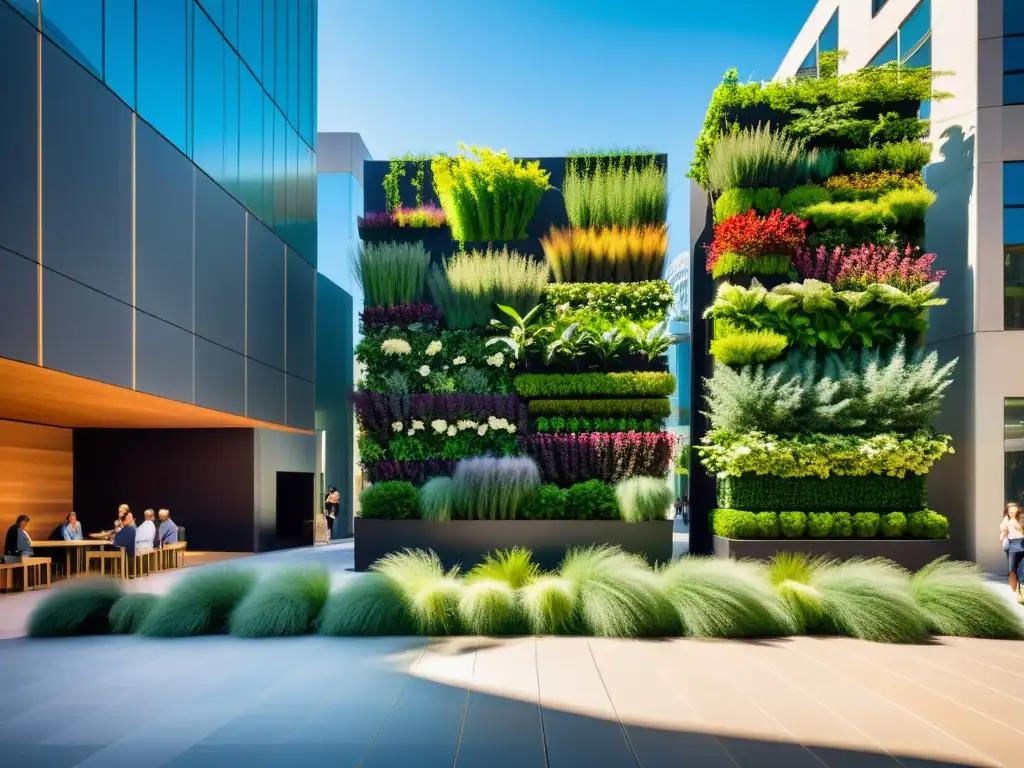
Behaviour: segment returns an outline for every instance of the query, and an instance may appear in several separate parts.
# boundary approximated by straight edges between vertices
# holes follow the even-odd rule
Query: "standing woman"
[[[1021,594],[1020,585],[1018,578],[1018,569],[1022,560],[1024,560],[1024,522],[1021,518],[1021,509],[1019,505],[1011,502],[1006,505],[1004,509],[1003,519],[1000,526],[1000,536],[1008,561],[1008,583],[1012,590],[1017,594],[1019,602],[1024,602],[1024,598]]]
[[[340,503],[340,495],[336,487],[332,485],[329,487],[327,496],[325,500],[325,514],[327,526],[327,539],[329,543],[333,537],[333,527],[338,515]]]

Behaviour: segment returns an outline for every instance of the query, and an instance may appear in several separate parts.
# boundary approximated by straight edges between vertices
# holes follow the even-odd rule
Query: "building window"
[[[1004,498],[1006,502],[1024,503],[1024,398],[1005,398],[1004,403]]]
[[[48,0],[43,7],[43,31],[54,42],[97,77],[101,76],[103,60],[103,29],[104,25],[102,0]]]
[[[931,0],[922,0],[914,8],[894,34],[883,46],[868,65],[876,67],[895,64],[898,68],[931,67]],[[920,117],[926,119],[930,117],[930,100],[922,103],[920,110]]]
[[[1006,0],[1004,3],[1003,76],[1003,103],[1007,105],[1024,104],[1024,5],[1017,0]]]
[[[872,14],[873,16],[877,15],[880,11],[886,4],[889,0],[872,0]]]
[[[898,39],[898,34],[894,34],[889,40],[869,63],[870,67],[877,67],[898,61],[899,56]]]
[[[1024,5],[1018,0],[1004,0],[1003,5],[1003,32],[1004,36],[1013,35],[1024,35]]]
[[[1004,254],[1004,326],[1007,330],[1024,328],[1024,162],[1010,162],[1003,165],[1003,201],[1004,205],[1003,226]]]
[[[796,78],[818,77],[820,73],[820,58],[822,53],[838,50],[838,8],[823,29],[807,56],[798,69]]]

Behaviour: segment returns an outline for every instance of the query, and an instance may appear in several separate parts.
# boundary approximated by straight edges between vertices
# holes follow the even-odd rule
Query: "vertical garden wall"
[[[367,164],[365,217],[359,222],[363,244],[355,260],[367,303],[361,317],[363,338],[356,352],[363,372],[355,396],[364,476],[373,484],[363,492],[356,528],[357,569],[403,547],[431,548],[447,563],[469,565],[498,547],[529,546],[541,563],[559,561],[569,546],[612,543],[657,561],[671,556],[670,471],[674,447],[664,424],[675,383],[667,368],[667,317],[674,298],[662,275],[668,244],[666,156],[649,154],[584,154],[560,159],[522,160],[488,150],[463,148],[461,154]]]
[[[697,449],[706,476],[714,476],[717,502],[710,518],[715,551],[722,555],[767,557],[782,549],[843,557],[880,554],[916,568],[949,550],[947,519],[926,508],[926,481],[933,464],[952,449],[949,438],[931,430],[956,361],[944,363],[924,350],[929,314],[945,304],[938,291],[943,274],[932,269],[935,255],[922,252],[925,213],[934,200],[921,175],[931,156],[928,122],[917,117],[921,100],[945,96],[931,87],[935,75],[928,69],[875,68],[838,76],[833,61],[820,78],[740,85],[732,71],[714,93],[689,176],[707,192],[712,229],[696,262],[714,284],[714,295],[703,309],[706,352],[713,358],[700,385],[705,414]]]

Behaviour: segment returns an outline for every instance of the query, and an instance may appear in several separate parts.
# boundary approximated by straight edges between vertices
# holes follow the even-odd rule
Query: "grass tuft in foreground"
[[[523,634],[526,630],[526,623],[519,608],[516,591],[507,581],[487,578],[477,578],[463,586],[459,595],[459,613],[462,627],[470,634],[486,636]]]
[[[109,617],[113,607],[121,596],[121,586],[117,581],[105,579],[84,579],[55,590],[44,598],[35,608],[29,618],[28,635],[32,637],[64,637],[78,635],[105,634],[110,631]]]
[[[132,634],[138,632],[144,622],[160,599],[159,595],[148,593],[129,593],[120,597],[111,609],[109,617],[111,633],[116,634]]]
[[[913,596],[925,619],[928,629],[932,634],[969,637],[1018,639],[1024,637],[1024,626],[1012,607],[984,582],[984,576],[976,564],[964,562],[952,562],[943,558],[933,562],[911,577],[910,584]]]
[[[330,574],[322,564],[285,569],[269,574],[257,583],[232,612],[229,627],[232,635],[252,638],[302,635],[313,631],[318,617],[330,593]]]
[[[532,552],[520,546],[486,555],[483,561],[470,570],[466,577],[467,582],[471,583],[478,580],[496,580],[506,583],[513,589],[518,589],[531,583],[540,575],[540,569],[532,559]]]
[[[567,579],[554,576],[542,576],[519,589],[519,600],[526,622],[533,633],[539,635],[549,635],[570,634],[575,628],[577,621],[577,591],[574,583]]]
[[[255,574],[246,569],[222,566],[205,568],[187,576],[154,606],[139,630],[144,635],[154,637],[183,637],[212,634],[227,634],[230,614],[250,591],[256,579]]]
[[[459,609],[462,585],[456,568],[446,574],[438,556],[433,552],[406,550],[386,556],[372,566],[375,572],[393,581],[400,590],[409,607],[416,633],[426,635],[442,635],[457,634],[460,626]]]
[[[352,581],[341,589],[332,593],[326,602],[319,618],[318,631],[322,634],[332,636],[377,636],[414,635],[416,630],[404,592],[398,583],[378,573],[370,573]]]

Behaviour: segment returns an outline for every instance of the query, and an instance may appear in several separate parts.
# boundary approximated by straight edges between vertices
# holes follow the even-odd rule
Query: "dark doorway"
[[[314,545],[313,505],[315,473],[293,472],[276,472],[276,532],[279,548],[287,548]]]

